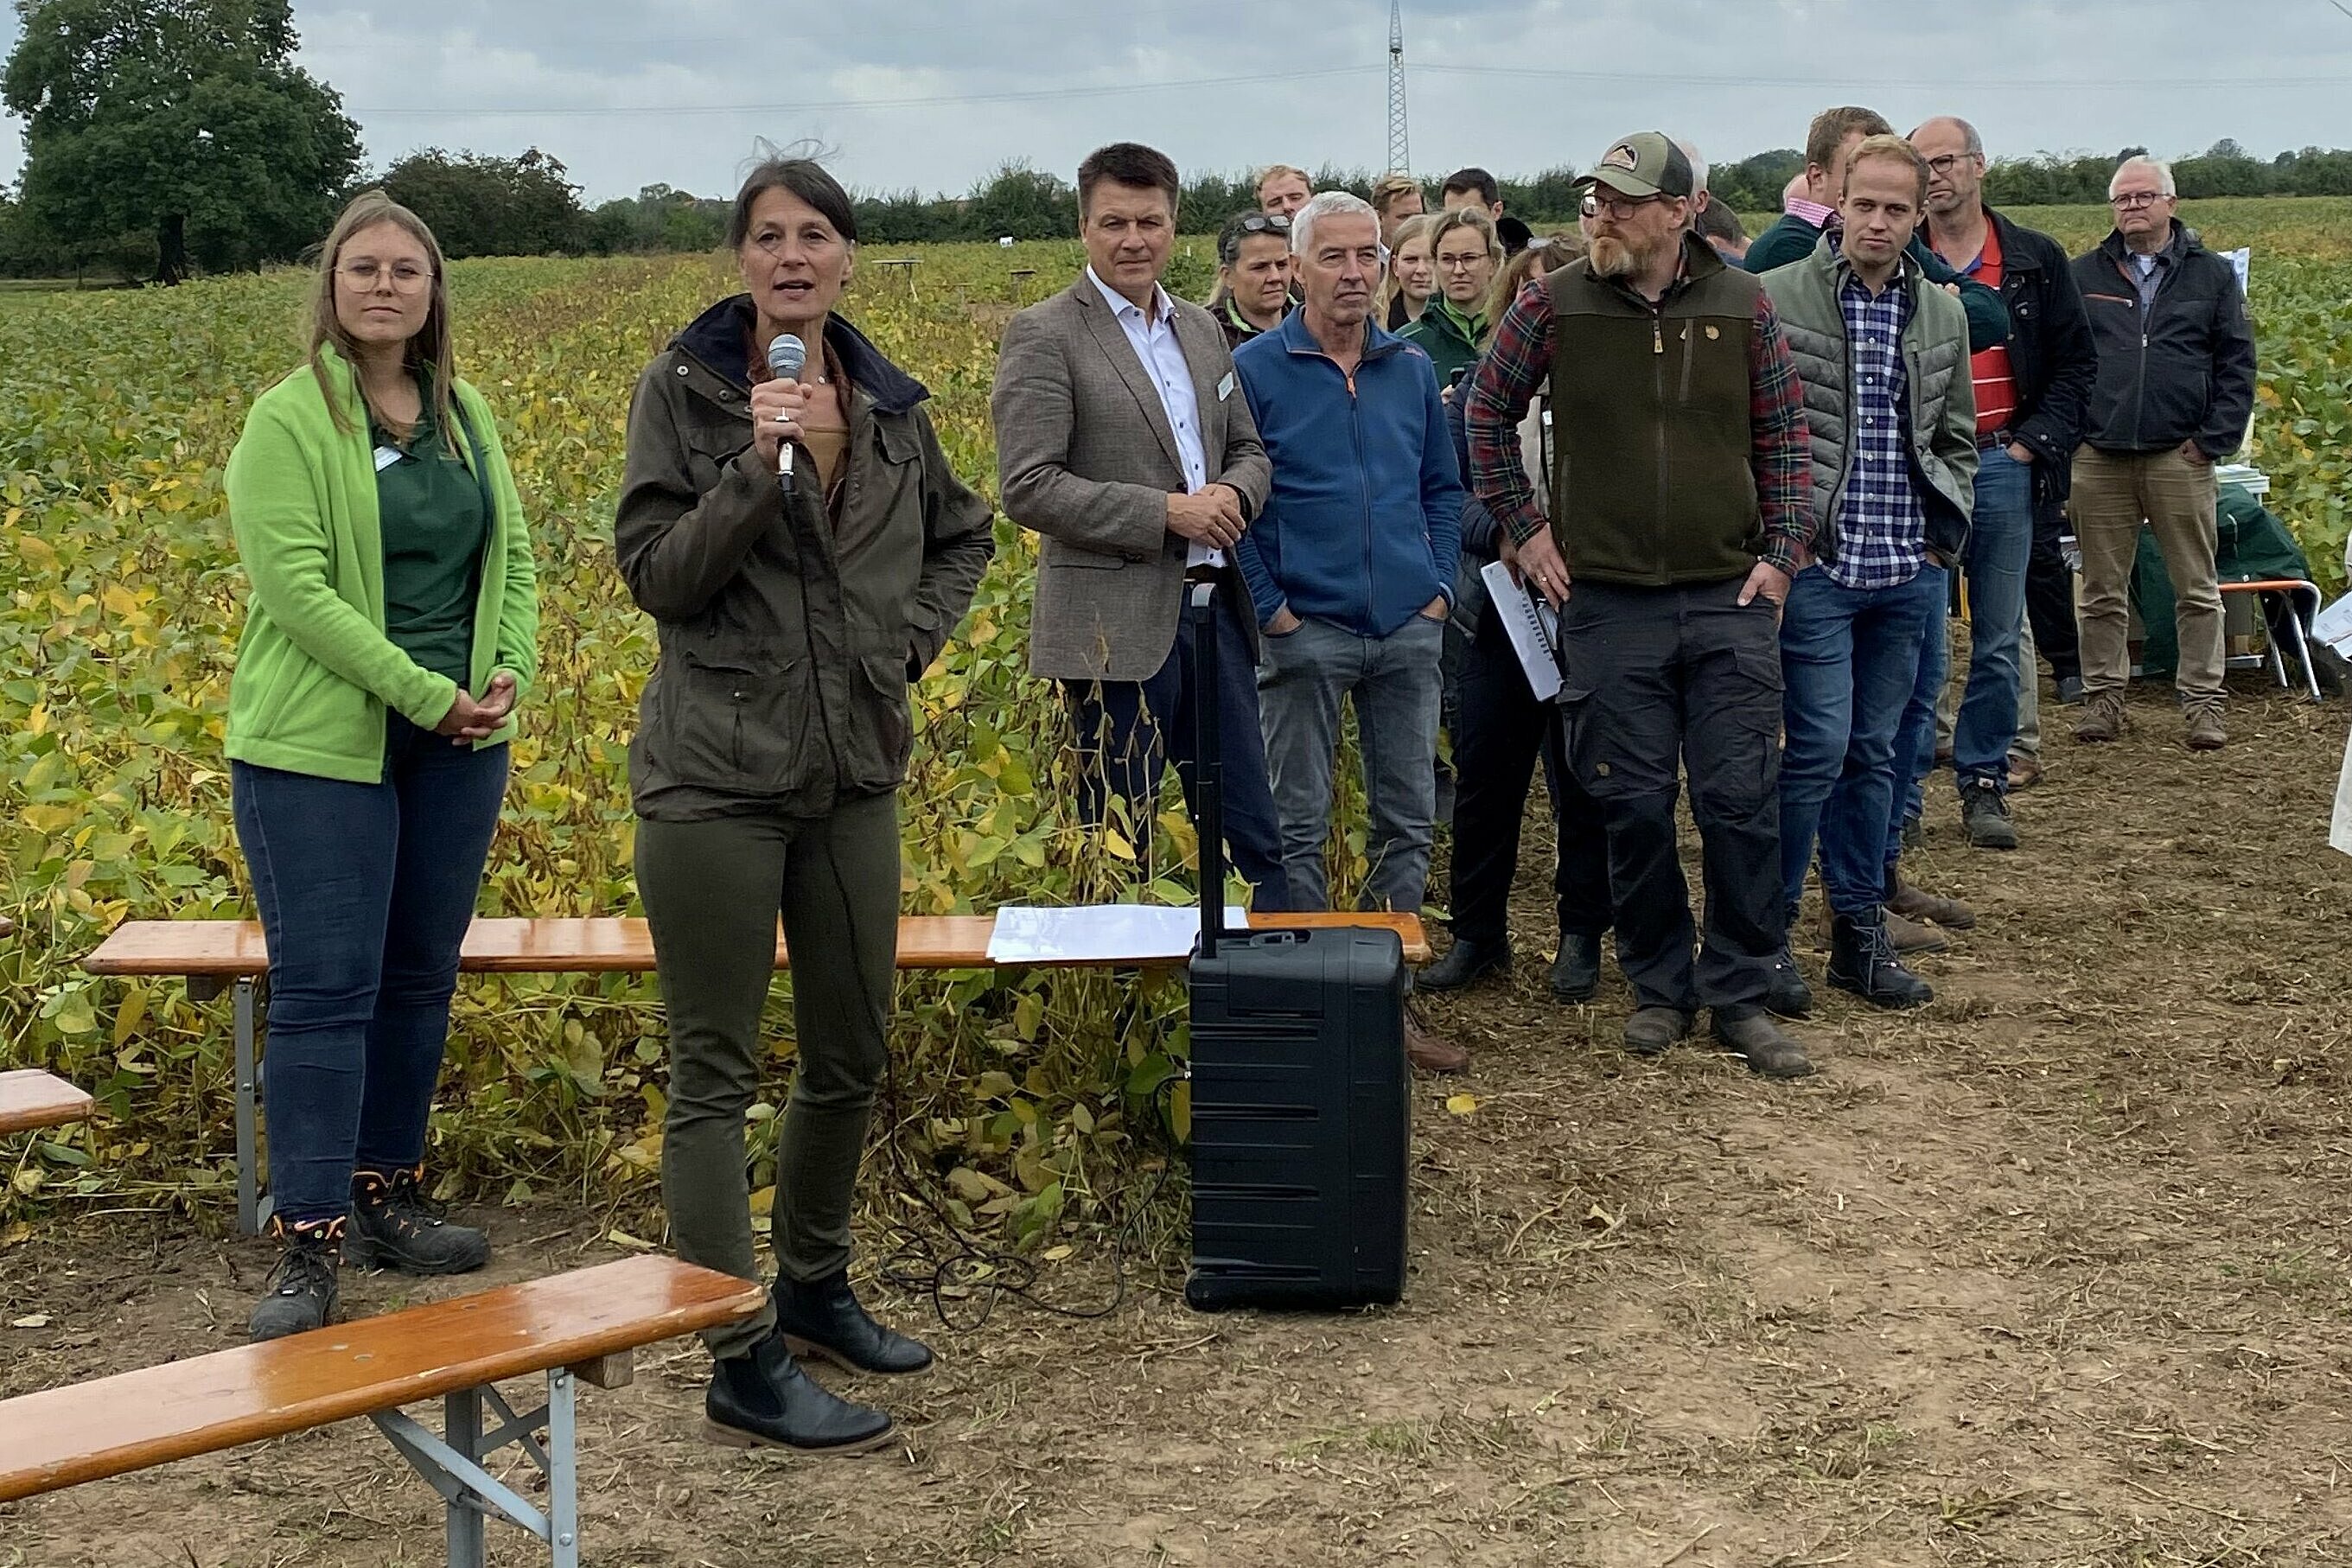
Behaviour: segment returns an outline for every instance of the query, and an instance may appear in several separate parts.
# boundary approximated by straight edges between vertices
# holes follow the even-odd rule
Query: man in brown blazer
[[[1130,837],[1148,836],[1166,763],[1174,761],[1189,803],[1195,801],[1195,702],[1215,701],[1223,746],[1224,825],[1232,865],[1252,884],[1254,909],[1285,910],[1289,900],[1263,749],[1255,681],[1257,633],[1247,591],[1230,552],[1267,496],[1271,472],[1219,325],[1203,308],[1172,299],[1160,284],[1173,244],[1180,180],[1165,155],[1135,143],[1115,143],[1092,153],[1078,169],[1081,230],[1090,265],[1070,289],[1022,311],[1006,327],[991,397],[1004,511],[1043,538],[1032,625],[1031,673],[1061,683],[1086,764],[1081,812],[1098,825],[1112,796],[1124,802]],[[1192,618],[1181,613],[1189,582],[1216,583],[1217,690],[1195,690]]]

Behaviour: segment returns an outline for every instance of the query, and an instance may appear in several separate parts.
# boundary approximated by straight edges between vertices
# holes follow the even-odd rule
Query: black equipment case
[[[1341,1308],[1399,1300],[1404,1276],[1411,1091],[1402,1036],[1406,975],[1400,937],[1386,930],[1223,931],[1222,797],[1213,589],[1200,584],[1192,589],[1199,745],[1195,769],[1203,933],[1190,969],[1193,1258],[1185,1294],[1192,1307]]]

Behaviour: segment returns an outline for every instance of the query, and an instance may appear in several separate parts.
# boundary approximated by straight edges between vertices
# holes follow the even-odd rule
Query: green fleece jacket
[[[231,685],[226,752],[232,759],[286,771],[362,783],[382,780],[387,708],[429,731],[449,712],[458,689],[448,678],[423,668],[386,637],[376,474],[365,409],[351,366],[331,348],[321,353],[320,375],[304,364],[256,400],[225,472],[231,526],[252,591]],[[494,511],[476,604],[469,690],[479,695],[496,669],[514,675],[520,702],[535,676],[538,609],[533,559],[520,501],[488,404],[462,379],[451,389],[462,414],[453,441],[470,468],[486,474]],[[350,430],[336,428],[328,398],[345,409]],[[510,740],[516,727],[511,718],[483,747]]]

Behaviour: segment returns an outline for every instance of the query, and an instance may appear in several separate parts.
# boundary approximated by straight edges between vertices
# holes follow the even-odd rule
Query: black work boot
[[[872,1318],[855,1297],[845,1271],[806,1285],[780,1276],[772,1292],[778,1326],[789,1349],[798,1357],[818,1356],[847,1370],[888,1374],[920,1373],[932,1364],[932,1352],[921,1342],[893,1331]]]
[[[352,1232],[347,1250],[354,1265],[421,1276],[442,1276],[473,1271],[486,1265],[490,1250],[485,1232],[446,1221],[442,1205],[425,1197],[421,1189],[421,1166],[391,1172],[354,1171],[352,1188]]]
[[[1827,972],[1829,982],[1882,1008],[1906,1008],[1924,1005],[1933,999],[1932,986],[1903,966],[1888,931],[1883,909],[1874,909],[1866,916],[1834,915],[1832,932],[1832,948]]]
[[[1792,938],[1798,924],[1799,909],[1792,905],[1788,910],[1783,940],[1768,977],[1764,1007],[1778,1016],[1801,1019],[1809,1016],[1814,1002],[1811,989],[1794,956]]]
[[[1752,1005],[1714,1009],[1711,1030],[1717,1042],[1742,1056],[1751,1069],[1760,1075],[1779,1079],[1792,1079],[1811,1076],[1816,1069],[1801,1045],[1783,1032],[1764,1011]]]
[[[771,1447],[810,1455],[858,1453],[880,1446],[891,1437],[894,1425],[888,1414],[838,1398],[810,1379],[795,1361],[781,1331],[772,1332],[744,1353],[717,1361],[706,1398],[706,1435],[723,1446],[734,1447]]]
[[[1623,1047],[1628,1053],[1645,1058],[1654,1058],[1664,1054],[1688,1034],[1693,1021],[1691,1015],[1676,1008],[1665,1006],[1644,1006],[1638,1009],[1627,1021],[1623,1028]]]
[[[1990,779],[1974,779],[1960,786],[1960,800],[1964,828],[1972,847],[2011,851],[2018,847],[2018,836],[2002,790]]]
[[[256,1343],[318,1329],[333,1321],[339,1303],[338,1278],[346,1225],[342,1217],[290,1226],[273,1216],[267,1234],[281,1243],[281,1253],[269,1279],[268,1291],[257,1304],[249,1317],[248,1338]]]
[[[1558,954],[1551,967],[1549,981],[1552,995],[1559,1001],[1576,1003],[1589,1001],[1598,991],[1601,956],[1601,940],[1599,934],[1561,933]]]
[[[1507,942],[1480,942],[1457,937],[1445,954],[1413,976],[1416,986],[1437,992],[1459,989],[1489,973],[1508,973],[1512,955]]]

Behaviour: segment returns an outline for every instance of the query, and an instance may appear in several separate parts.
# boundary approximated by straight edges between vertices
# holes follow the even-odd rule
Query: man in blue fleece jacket
[[[1323,909],[1329,899],[1323,860],[1343,699],[1357,713],[1372,832],[1364,907],[1418,911],[1423,903],[1433,832],[1443,624],[1451,607],[1465,497],[1430,358],[1370,320],[1383,264],[1377,216],[1369,205],[1347,193],[1325,192],[1293,216],[1292,245],[1305,291],[1304,307],[1236,353],[1234,365],[1275,472],[1269,500],[1235,548],[1262,630],[1259,680],[1262,721],[1292,908]]]

